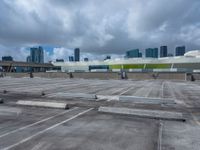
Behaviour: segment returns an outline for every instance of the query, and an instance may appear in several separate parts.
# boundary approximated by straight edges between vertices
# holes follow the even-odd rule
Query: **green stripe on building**
[[[109,65],[109,69],[143,69],[144,68],[144,64],[127,64],[121,65],[122,64],[118,65]]]
[[[126,64],[125,66],[124,64],[124,69],[143,69],[144,68],[144,64]]]

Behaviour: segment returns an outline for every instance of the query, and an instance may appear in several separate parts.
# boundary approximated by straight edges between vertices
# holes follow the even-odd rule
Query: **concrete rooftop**
[[[165,80],[145,80],[141,81],[127,80],[103,80],[69,79],[19,78],[0,78],[0,97],[5,101],[0,106],[0,149],[7,150],[11,149],[20,150],[200,150],[200,82],[169,81]],[[159,118],[139,115],[126,114],[123,110],[127,108],[129,110],[137,110],[137,113],[143,110],[151,115],[161,112],[174,114],[181,113],[186,120],[185,122],[179,120],[167,119],[164,117]],[[18,105],[18,100],[23,101],[50,102],[68,103],[69,109],[59,109]],[[100,107],[118,108],[116,113],[109,112],[109,113],[98,111]],[[150,110],[155,113],[151,114]]]

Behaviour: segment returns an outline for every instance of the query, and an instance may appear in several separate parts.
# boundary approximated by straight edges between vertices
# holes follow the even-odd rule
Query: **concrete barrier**
[[[94,94],[79,93],[71,93],[57,92],[59,93],[54,93],[46,95],[46,97],[53,98],[67,98],[65,99],[72,98],[81,98],[91,100],[97,99],[97,96]]]
[[[145,104],[176,104],[175,101],[176,100],[171,99],[155,98],[142,97],[132,96],[119,96],[119,101],[129,101],[134,103]]]
[[[157,73],[151,72],[127,72],[127,77],[128,79],[141,80],[159,79],[164,80],[184,80],[186,79],[186,75],[185,73],[171,72],[161,72]],[[121,77],[119,73],[117,72],[75,72],[71,74],[73,78],[93,79],[102,79],[104,80],[109,79],[121,79]],[[70,74],[69,73],[59,72],[39,72],[37,73],[33,73],[34,78],[35,77],[48,78],[70,78]],[[29,79],[30,75],[31,74],[27,73],[5,73],[5,76],[17,78],[28,77]]]
[[[113,101],[111,100],[115,101],[128,102],[130,102],[138,104],[159,104],[172,105],[176,104],[175,100],[174,99],[160,98],[143,97],[133,96],[127,96],[121,95],[123,96],[113,95],[96,95],[98,100],[104,100]]]
[[[142,79],[153,79],[168,80],[185,80],[185,73],[171,72],[158,72],[160,73],[152,72],[138,72],[138,73],[136,72],[132,73],[134,72],[129,72],[127,73],[128,79],[144,80]]]
[[[192,81],[192,75],[195,82],[195,80],[199,81],[200,79],[200,73],[187,73],[186,78],[187,81]]]
[[[73,78],[77,78],[90,79],[105,79],[103,80],[108,79],[120,79],[120,77],[119,73],[115,72],[74,72],[73,74],[72,72]]]
[[[4,106],[0,106],[0,115],[5,116],[17,116],[22,112],[21,109],[13,107]]]
[[[33,73],[33,77],[48,78],[69,78],[69,74],[62,72],[36,72],[38,73]],[[18,78],[24,78],[22,77],[30,78],[30,73],[5,73],[5,76],[9,77]]]
[[[24,101],[20,100],[15,103],[18,105],[23,105],[27,106],[42,107],[55,108],[62,109],[68,109],[69,108],[67,104],[65,103],[52,102],[48,102],[34,101]]]
[[[0,104],[3,104],[4,102],[4,101],[1,97],[0,99]]]
[[[157,110],[152,110],[136,109],[125,108],[113,107],[99,107],[98,111],[100,112],[109,113],[120,114],[129,115],[133,115],[133,116],[149,118],[155,119],[172,120],[181,121],[185,121],[187,120],[183,117],[182,113],[174,112],[165,111]]]

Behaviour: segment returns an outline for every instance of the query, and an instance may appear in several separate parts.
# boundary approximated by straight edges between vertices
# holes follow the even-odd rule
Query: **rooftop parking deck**
[[[200,144],[200,82],[192,82],[161,80],[145,80],[141,81],[131,80],[127,80],[69,79],[62,79],[56,78],[52,79],[42,78],[6,78],[0,78],[0,97],[5,101],[0,106],[0,149],[9,150],[7,149],[26,150],[50,150],[59,149],[64,150],[68,149],[73,150],[100,150],[155,150],[159,149],[166,150],[199,150]],[[137,115],[120,113],[121,108],[135,109],[146,112],[151,111],[167,111],[175,114],[180,113],[186,118],[186,122],[161,118],[152,117]],[[69,109],[60,109],[19,105],[18,100],[25,101],[54,102],[65,103],[69,105]],[[119,112],[115,113],[110,112],[108,113],[98,111],[99,107],[103,107],[118,108]]]

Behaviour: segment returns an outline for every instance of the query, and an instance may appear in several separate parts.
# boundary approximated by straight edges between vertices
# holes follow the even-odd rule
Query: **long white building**
[[[168,72],[196,72],[200,71],[200,50],[195,50],[197,51],[191,51],[185,54],[184,56],[174,57],[156,58],[158,59],[152,58],[140,58],[120,59],[101,61],[96,61],[82,62],[84,61],[76,62],[53,62],[54,67],[55,66],[60,66],[63,73],[64,72],[84,72],[105,71],[115,71],[113,72],[124,70],[132,72],[136,71],[137,72],[147,71]]]

